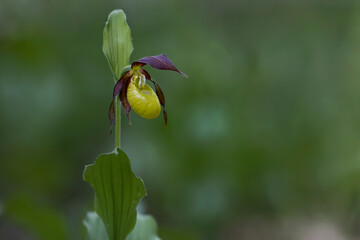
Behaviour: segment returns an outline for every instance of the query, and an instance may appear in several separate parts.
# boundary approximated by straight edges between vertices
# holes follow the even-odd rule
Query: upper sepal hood
[[[159,54],[161,55],[153,56],[148,56],[140,59],[134,62],[132,65],[133,68],[139,66],[137,67],[141,67],[147,64],[148,64],[154,68],[161,70],[169,70],[177,72],[181,74],[182,76],[187,77],[188,77],[186,74],[178,70],[168,57],[164,54]]]

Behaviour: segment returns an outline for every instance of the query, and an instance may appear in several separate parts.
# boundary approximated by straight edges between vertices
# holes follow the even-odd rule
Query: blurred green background
[[[159,236],[166,240],[225,239],[343,240],[360,238],[360,5],[358,1],[295,0],[288,1],[244,0],[207,1],[203,0],[136,0],[128,1],[62,0],[0,0],[0,240],[84,239],[85,230],[81,222],[87,211],[93,209],[93,190],[82,178],[83,165],[92,163],[99,153],[112,151],[114,140],[109,134],[107,114],[113,87],[112,75],[102,51],[102,31],[108,15],[115,7],[124,9],[132,31],[134,50],[131,61],[145,56],[166,53],[178,68],[191,76],[185,80],[175,73],[147,69],[164,91],[170,124],[165,129],[162,117],[149,121],[132,114],[132,126],[128,124],[123,114],[122,145],[131,160],[134,171],[144,180],[148,195],[142,202],[141,211],[155,215],[159,225]]]

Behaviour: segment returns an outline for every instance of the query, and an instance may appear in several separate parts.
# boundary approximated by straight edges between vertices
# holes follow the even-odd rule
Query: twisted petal
[[[130,71],[127,71],[118,81],[115,85],[113,91],[113,98],[120,93],[122,88],[124,84],[124,82],[127,78],[131,78],[132,74],[132,73],[131,69]]]
[[[165,128],[167,126],[168,118],[167,113],[165,109],[165,107],[163,107],[163,114],[165,122]]]
[[[160,87],[155,81],[151,80],[149,81],[153,82],[154,85],[156,89],[156,93],[159,99],[160,103],[164,108],[165,106],[165,97]]]
[[[167,113],[165,109],[165,97],[160,87],[155,81],[151,80],[150,80],[154,85],[156,89],[156,93],[159,99],[160,103],[163,107],[163,113],[165,122],[165,126],[167,126]]]
[[[125,82],[130,80],[132,76],[132,71],[130,70],[131,71],[127,71],[118,81],[115,85],[113,91],[113,99],[110,105],[109,110],[110,129],[110,135],[112,132],[112,128],[114,123],[115,117],[115,113],[114,104],[116,96],[120,94],[121,93]],[[124,103],[122,103],[126,112],[128,117],[129,117],[128,112],[129,114],[130,110],[127,111],[124,105]],[[121,99],[120,97],[121,102],[123,102]]]
[[[136,61],[132,64],[132,67],[139,66],[137,67],[141,67],[147,64],[148,64],[153,67],[160,70],[169,70],[177,72],[181,74],[182,76],[186,77],[188,76],[184,73],[178,70],[168,57],[164,54],[160,54],[162,55],[152,56],[148,56],[140,59]]]
[[[120,92],[120,99],[123,107],[130,123],[131,123],[130,115],[131,107],[128,101],[127,96],[127,90],[131,81],[131,77],[124,79],[124,81],[123,86]]]
[[[165,122],[165,126],[167,126],[167,119],[168,119],[166,110],[165,109],[165,97],[161,89],[157,83],[152,80],[150,80],[154,85],[156,89],[156,95],[158,96],[160,103],[163,107],[163,113]]]

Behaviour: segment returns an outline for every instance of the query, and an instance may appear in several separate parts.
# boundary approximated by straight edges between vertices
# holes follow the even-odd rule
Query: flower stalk
[[[115,149],[121,149],[121,103],[119,98],[118,96],[115,100],[115,136]]]

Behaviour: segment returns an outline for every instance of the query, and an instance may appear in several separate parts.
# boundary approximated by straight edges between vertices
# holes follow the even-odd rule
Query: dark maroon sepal
[[[141,67],[147,64],[148,64],[153,67],[160,70],[168,70],[175,71],[181,74],[182,76],[186,77],[188,76],[184,73],[178,70],[168,57],[164,54],[160,54],[162,55],[152,56],[148,56],[140,59],[136,61],[132,64],[132,67]]]

